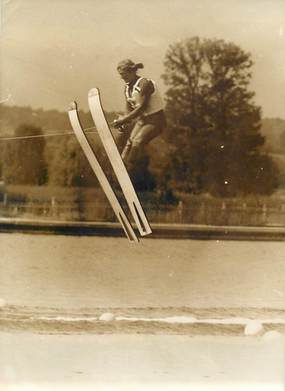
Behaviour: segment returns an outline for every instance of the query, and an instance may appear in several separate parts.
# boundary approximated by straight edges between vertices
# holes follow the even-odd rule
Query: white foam
[[[161,317],[153,318],[155,317],[142,317],[120,316],[116,316],[112,313],[108,312],[102,314],[99,316],[91,316],[87,315],[83,316],[72,315],[55,315],[33,316],[29,319],[38,320],[54,321],[73,322],[78,322],[83,321],[87,322],[102,321],[117,321],[140,322],[155,322],[173,324],[205,324],[228,325],[241,325],[247,327],[247,332],[251,332],[260,325],[269,324],[285,324],[285,318],[263,319],[255,320],[241,317],[221,318],[223,319],[215,318],[209,318],[201,319],[191,316],[183,316]],[[0,300],[0,307],[1,305],[1,298]]]
[[[180,316],[160,318],[153,318],[135,317],[131,317],[117,316],[115,319],[119,321],[125,320],[126,321],[138,321],[153,322],[176,323],[187,323],[191,324],[196,323],[214,324],[237,325],[247,325],[251,322],[255,322],[257,321],[247,318],[238,317],[232,318],[214,319],[210,318],[200,319],[190,316]],[[262,319],[257,322],[264,324],[285,324],[285,319]]]
[[[83,321],[88,322],[93,322],[98,320],[98,317],[84,316],[54,316],[50,315],[52,316],[35,316],[30,318],[30,319],[35,320],[54,321],[73,322],[79,322]]]
[[[112,313],[103,313],[99,318],[100,321],[111,321],[115,320],[115,315]]]
[[[260,334],[263,330],[263,326],[261,322],[256,320],[252,320],[252,321],[247,322],[249,323],[245,326],[244,333],[246,335],[256,335]]]

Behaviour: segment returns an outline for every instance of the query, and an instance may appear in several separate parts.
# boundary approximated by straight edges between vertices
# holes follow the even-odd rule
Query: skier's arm
[[[127,101],[126,100],[125,110],[125,114],[120,114],[118,118],[119,119],[114,120],[114,123],[113,124],[115,128],[119,128],[123,127],[123,124],[121,124],[121,120],[125,118],[126,115],[132,111],[132,108],[129,102]]]
[[[140,87],[141,88],[141,92],[140,93],[142,97],[142,99],[139,105],[128,113],[118,120],[116,122],[115,127],[119,127],[130,121],[143,114],[148,104],[151,95],[154,91],[154,87],[152,82],[148,80],[143,80]]]
[[[126,103],[126,110],[125,110],[127,114],[131,112],[132,110],[132,108],[129,102],[127,100]]]

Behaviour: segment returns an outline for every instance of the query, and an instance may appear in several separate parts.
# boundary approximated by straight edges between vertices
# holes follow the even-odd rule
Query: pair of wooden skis
[[[98,133],[114,171],[126,200],[132,216],[136,224],[141,236],[149,235],[152,231],[136,193],[125,166],[118,150],[114,139],[105,117],[101,102],[99,90],[93,87],[89,92],[88,97],[89,108]],[[72,102],[68,113],[71,124],[78,141],[82,148],[88,160],[114,211],[114,212],[122,226],[127,237],[132,242],[138,242],[137,236],[130,222],[120,204],[117,197],[112,188],[109,181],[100,165],[92,148],[84,132],[79,119],[76,102]]]

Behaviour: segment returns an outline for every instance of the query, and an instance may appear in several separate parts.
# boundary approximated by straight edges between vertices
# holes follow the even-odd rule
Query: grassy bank
[[[156,223],[222,225],[237,226],[285,226],[285,195],[280,192],[270,197],[258,196],[231,198],[217,198],[205,195],[176,194],[177,203],[173,204],[162,202],[158,195],[154,193],[141,193],[139,196],[150,221]],[[82,188],[39,186],[14,186],[5,186],[0,203],[0,215],[4,217],[28,217],[65,220],[86,221],[116,221],[115,216],[102,190],[98,188]],[[117,191],[118,199],[126,206],[121,193]]]

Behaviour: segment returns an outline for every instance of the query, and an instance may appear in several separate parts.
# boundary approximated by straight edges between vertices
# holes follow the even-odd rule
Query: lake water
[[[138,244],[130,244],[125,238],[87,237],[21,234],[15,233],[10,234],[0,233],[0,297],[9,304],[25,306],[38,306],[68,308],[97,307],[209,307],[238,307],[285,308],[285,242],[212,241],[144,239]]]

